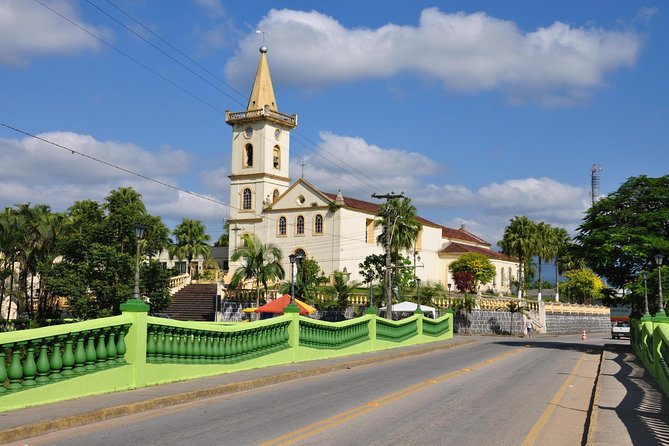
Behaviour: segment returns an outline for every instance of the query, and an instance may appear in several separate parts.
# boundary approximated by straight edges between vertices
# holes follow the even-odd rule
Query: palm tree
[[[360,286],[359,282],[348,280],[348,275],[339,271],[335,271],[333,274],[333,278],[332,291],[336,298],[338,306],[341,311],[345,310],[348,305],[348,298],[356,288]]]
[[[176,226],[172,233],[176,238],[176,242],[169,250],[171,256],[175,256],[179,258],[186,258],[188,262],[188,270],[192,278],[192,271],[191,264],[194,257],[201,255],[205,257],[209,257],[211,252],[211,247],[207,244],[211,237],[206,233],[206,229],[201,221],[184,218],[182,222]]]
[[[524,280],[524,264],[534,251],[533,247],[534,243],[535,223],[525,216],[515,216],[506,228],[502,239],[498,244],[502,249],[504,254],[517,256],[519,261],[519,281],[518,298],[521,298]]]
[[[242,238],[242,245],[232,253],[230,260],[234,262],[244,259],[243,263],[235,272],[232,277],[230,284],[231,288],[236,288],[239,284],[246,280],[252,280],[255,282],[256,296],[256,308],[260,303],[260,284],[262,284],[267,293],[269,281],[281,280],[285,277],[285,273],[281,265],[282,253],[279,247],[273,244],[263,244],[261,240],[254,234],[245,234]]]
[[[552,230],[554,230],[554,241],[556,245],[555,264],[555,272],[556,282],[555,291],[556,301],[560,302],[559,301],[559,288],[560,270],[559,266],[561,258],[565,255],[571,243],[571,238],[568,233],[566,229],[557,227]]]
[[[382,217],[374,223],[376,227],[380,226],[382,230],[380,234],[377,238],[377,243],[385,247],[387,234],[390,230],[390,251],[395,263],[395,278],[399,277],[399,256],[401,251],[409,250],[413,248],[422,228],[422,225],[417,216],[416,208],[411,203],[410,198],[392,198],[385,205],[381,206],[377,215]],[[391,296],[388,292],[386,305],[388,309],[392,308],[392,300]],[[388,310],[387,314],[392,318],[392,312]]]
[[[537,226],[536,224],[534,253],[538,258],[538,300],[541,300],[542,292],[542,261],[549,261],[553,259],[557,256],[557,243],[555,239],[556,233],[553,227],[541,221]]]

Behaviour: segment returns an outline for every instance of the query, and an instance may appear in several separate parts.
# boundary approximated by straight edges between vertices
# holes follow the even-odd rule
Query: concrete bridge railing
[[[377,317],[375,308],[371,308],[362,317],[334,323],[320,321],[301,316],[295,305],[286,308],[285,315],[249,323],[225,324],[220,323],[186,322],[148,316],[146,310],[128,309],[119,316],[49,327],[0,334],[0,412],[86,396],[130,389],[249,369],[341,356],[449,339],[453,337],[453,315],[448,313],[437,319],[425,318],[421,312],[400,321],[390,321]]]
[[[638,357],[661,388],[666,396],[669,396],[669,318],[665,316],[645,316],[640,319],[633,319],[631,322],[630,341]]]

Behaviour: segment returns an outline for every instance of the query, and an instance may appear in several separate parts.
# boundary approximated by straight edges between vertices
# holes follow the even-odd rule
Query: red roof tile
[[[476,243],[483,244],[490,246],[489,243],[479,238],[467,231],[463,229],[455,229],[442,226],[442,238],[446,238],[462,240]]]

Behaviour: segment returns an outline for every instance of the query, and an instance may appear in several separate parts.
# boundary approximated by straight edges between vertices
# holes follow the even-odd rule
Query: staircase
[[[189,284],[175,293],[172,297],[172,301],[171,305],[165,312],[172,318],[178,320],[203,321],[214,321],[215,303],[217,288],[217,284]]]

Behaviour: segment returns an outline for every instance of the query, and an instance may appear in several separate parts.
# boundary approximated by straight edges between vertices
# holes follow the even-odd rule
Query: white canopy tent
[[[392,312],[395,313],[410,312],[414,312],[417,308],[417,304],[413,302],[407,301],[406,301],[392,305]],[[436,319],[436,308],[424,305],[420,305],[421,312],[427,312],[432,313],[432,317]],[[386,312],[386,307],[382,307],[378,310]]]

